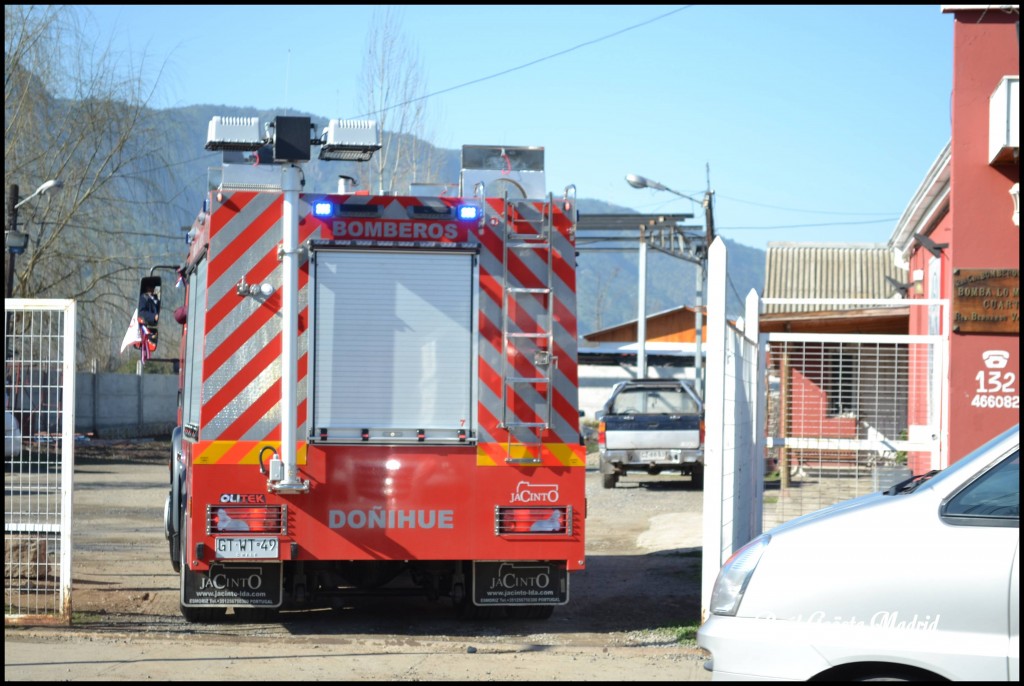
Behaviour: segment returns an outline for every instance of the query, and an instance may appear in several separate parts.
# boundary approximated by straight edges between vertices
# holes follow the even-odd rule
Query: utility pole
[[[638,342],[637,357],[637,378],[642,379],[647,377],[646,332],[646,297],[647,245],[645,232],[647,227],[643,224],[639,224],[638,280],[638,304],[637,337]]]
[[[702,343],[703,335],[703,310],[704,297],[703,288],[707,273],[708,252],[714,239],[714,222],[712,205],[714,192],[709,188],[706,192],[702,203],[705,213],[705,246],[699,262],[697,272],[696,295],[697,309],[695,315],[695,336],[696,342],[695,365],[695,382],[697,393],[703,401],[705,396]]]
[[[692,202],[701,204],[705,211],[705,233],[703,250],[694,249],[689,257],[682,258],[697,264],[696,280],[695,331],[695,353],[694,362],[695,388],[700,398],[704,399],[703,352],[702,348],[703,328],[704,284],[706,277],[708,251],[714,239],[713,199],[714,193],[710,188],[710,181],[708,177],[708,187],[702,201],[674,190],[660,183],[635,174],[628,174],[625,181],[634,188],[649,188],[669,192]],[[646,244],[642,225],[641,227],[641,251]],[[645,331],[638,336],[642,343]],[[641,315],[645,314],[641,303]]]
[[[39,195],[44,193],[53,188],[62,188],[62,182],[58,179],[52,179],[43,183],[31,194],[24,199],[19,201],[19,186],[15,184],[9,184],[7,223],[5,235],[6,246],[9,256],[5,297],[12,298],[13,292],[16,255],[24,252],[28,243],[28,236],[17,230],[18,208]]]

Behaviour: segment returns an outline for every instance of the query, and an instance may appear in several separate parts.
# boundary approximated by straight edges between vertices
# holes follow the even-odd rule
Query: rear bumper
[[[642,450],[604,450],[599,452],[600,468],[601,473],[613,473],[617,471],[647,470],[653,468],[669,470],[676,469],[686,472],[692,470],[694,466],[703,465],[703,450],[670,449],[663,451],[665,455],[657,456],[651,456],[654,451]]]

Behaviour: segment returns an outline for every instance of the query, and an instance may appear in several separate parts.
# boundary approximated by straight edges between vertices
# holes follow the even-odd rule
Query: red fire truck
[[[207,150],[222,150],[223,162],[190,232],[188,257],[178,271],[186,286],[186,305],[175,317],[183,324],[179,427],[174,433],[165,523],[172,564],[180,574],[182,616],[192,622],[218,621],[230,607],[241,618],[258,619],[279,610],[330,606],[351,595],[420,593],[432,598],[449,597],[460,617],[495,616],[543,619],[569,600],[569,573],[584,569],[585,453],[579,434],[575,284],[575,187],[558,197],[545,192],[542,147],[464,146],[458,198],[439,193],[404,196],[359,194],[343,187],[324,194],[303,189],[305,168],[317,146],[321,160],[368,160],[381,145],[374,122],[332,120],[317,137],[309,117],[277,117],[261,130],[257,119],[216,117],[209,124]]]

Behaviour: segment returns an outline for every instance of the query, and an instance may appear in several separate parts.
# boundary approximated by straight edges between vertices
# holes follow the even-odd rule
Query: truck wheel
[[[180,560],[180,553],[178,549],[178,538],[175,534],[169,540],[170,555],[172,567],[175,572],[179,572],[181,567]]]
[[[217,623],[223,619],[226,615],[226,608],[222,607],[191,607],[180,604],[180,610],[183,617],[188,623]]]
[[[274,621],[277,613],[275,609],[271,608],[257,607],[235,607],[234,614],[237,621],[247,623],[264,623]]]
[[[704,465],[694,466],[691,476],[693,486],[702,490],[704,486]]]
[[[453,598],[456,615],[460,620],[469,620],[492,619],[498,616],[499,606],[478,606],[473,603],[473,576],[471,563],[466,563],[464,569],[464,592],[456,595],[458,599]]]
[[[176,510],[178,509],[172,501],[172,496],[170,492],[165,502],[165,510],[164,514],[165,522],[165,532],[169,545],[169,555],[174,572],[180,572],[180,564],[181,554],[179,535],[173,532],[173,526],[171,525],[172,517],[180,521],[180,516]]]
[[[506,613],[508,618],[516,620],[544,620],[548,619],[552,616],[555,605],[535,605],[533,606],[510,606],[506,607]]]
[[[190,623],[217,623],[226,616],[226,607],[192,607],[179,603],[180,612],[185,620]],[[179,537],[181,542],[180,555],[180,572],[179,579],[180,587],[179,594],[183,591],[185,584],[185,575],[192,573],[184,562],[188,557],[184,542],[186,541],[185,530],[184,514],[183,512],[179,522]]]
[[[615,488],[619,477],[618,474],[613,473],[611,474],[602,474],[602,486],[606,489],[610,489]]]
[[[467,597],[462,602],[455,604],[456,613],[457,617],[462,620],[486,620],[495,618],[500,610],[500,606],[478,606],[473,603],[471,597]]]

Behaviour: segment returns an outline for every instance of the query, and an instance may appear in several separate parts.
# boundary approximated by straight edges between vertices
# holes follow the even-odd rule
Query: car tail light
[[[572,531],[572,507],[497,507],[495,511],[495,535],[549,534],[563,535],[570,535]]]
[[[703,419],[701,419],[699,425],[699,440],[701,445],[703,446],[705,442],[705,423]]]
[[[598,425],[598,442],[600,447],[605,447],[606,443],[606,424],[604,421],[600,421]]]

